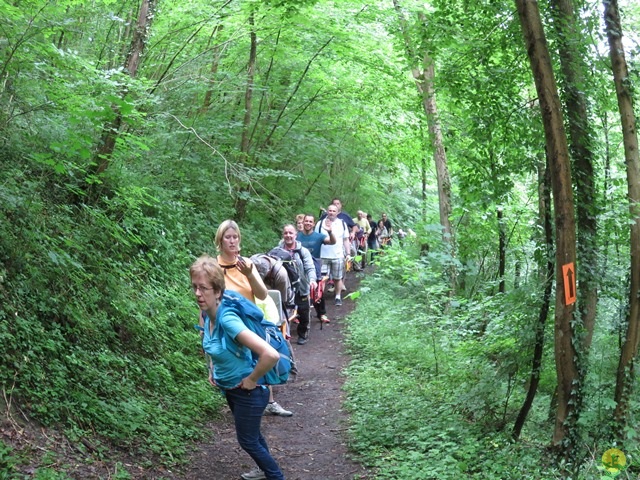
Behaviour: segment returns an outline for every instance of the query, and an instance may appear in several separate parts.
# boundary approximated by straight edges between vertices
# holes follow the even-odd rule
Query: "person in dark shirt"
[[[388,241],[387,246],[391,246],[392,242],[393,233],[393,229],[391,221],[388,218],[386,213],[382,213],[382,217],[379,222],[383,222],[384,226],[387,230],[388,236]]]
[[[367,240],[368,244],[368,251],[372,253],[370,253],[370,263],[375,258],[376,252],[379,248],[377,237],[377,222],[373,220],[371,214],[367,214],[367,219],[369,222],[371,229],[370,233]]]

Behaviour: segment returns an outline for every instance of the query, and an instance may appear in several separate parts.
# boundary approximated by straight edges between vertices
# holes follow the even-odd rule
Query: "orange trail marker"
[[[571,262],[562,266],[563,277],[565,298],[565,303],[567,306],[572,304],[576,302],[576,280],[574,264],[575,263]]]

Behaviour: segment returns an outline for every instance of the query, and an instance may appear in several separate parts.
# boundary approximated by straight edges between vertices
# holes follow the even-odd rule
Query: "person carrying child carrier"
[[[298,339],[297,341],[298,345],[303,345],[307,343],[309,336],[310,308],[310,303],[309,296],[311,288],[316,288],[317,284],[316,270],[311,253],[296,240],[297,230],[294,225],[288,224],[283,227],[282,239],[278,246],[291,253],[299,276],[299,283],[295,292],[295,300],[299,321],[297,328]]]
[[[242,295],[248,300],[255,303],[255,299],[264,300],[268,295],[266,286],[250,259],[240,256],[242,235],[238,223],[228,218],[219,225],[214,238],[215,245],[218,252],[217,260],[219,265],[224,270],[226,288]],[[287,417],[292,416],[293,412],[285,409],[276,401],[273,395],[273,390],[270,386],[270,399],[264,414]]]
[[[260,384],[262,378],[278,362],[279,353],[263,339],[248,328],[236,311],[231,308],[224,308],[228,298],[223,296],[226,285],[224,272],[215,259],[204,254],[194,262],[190,269],[191,286],[200,310],[206,313],[204,326],[203,347],[210,360],[210,372],[211,380],[222,392],[233,415],[238,443],[252,458],[265,479],[284,480],[284,476],[278,464],[271,454],[266,441],[260,430],[262,414],[269,401],[269,388]],[[246,355],[235,355],[225,346],[226,342],[234,342],[242,349],[246,350]],[[251,472],[252,477],[245,473],[242,478],[258,478]],[[251,352],[259,358],[254,365]],[[249,302],[238,294],[237,298],[244,302]]]
[[[278,310],[282,317],[281,322],[278,324],[288,340],[290,337],[290,329],[289,318],[296,309],[295,302],[295,292],[291,285],[289,278],[288,273],[281,260],[268,254],[255,254],[250,257],[258,272],[266,286],[271,290],[276,290],[280,293],[281,305],[277,306]],[[297,368],[294,362],[292,370],[292,374],[297,374]]]

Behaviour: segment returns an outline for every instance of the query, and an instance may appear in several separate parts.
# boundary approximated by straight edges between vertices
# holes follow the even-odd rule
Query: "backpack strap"
[[[296,249],[298,248],[291,250],[287,250],[291,253],[292,259],[294,262],[298,259],[302,261],[301,249]]]

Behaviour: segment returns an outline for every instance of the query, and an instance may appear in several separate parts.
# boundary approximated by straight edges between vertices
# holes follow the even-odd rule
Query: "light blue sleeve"
[[[240,317],[236,313],[229,311],[227,311],[217,320],[221,322],[221,326],[225,333],[238,344],[237,339],[238,334],[244,330],[248,330],[248,329]]]
[[[228,389],[237,387],[243,379],[252,372],[254,364],[250,349],[234,341],[241,332],[248,329],[236,312],[228,311],[216,318],[216,326],[211,337],[206,334],[203,340],[203,347],[213,360],[214,367],[213,374],[216,384],[223,389]],[[230,345],[232,341],[234,346]]]

